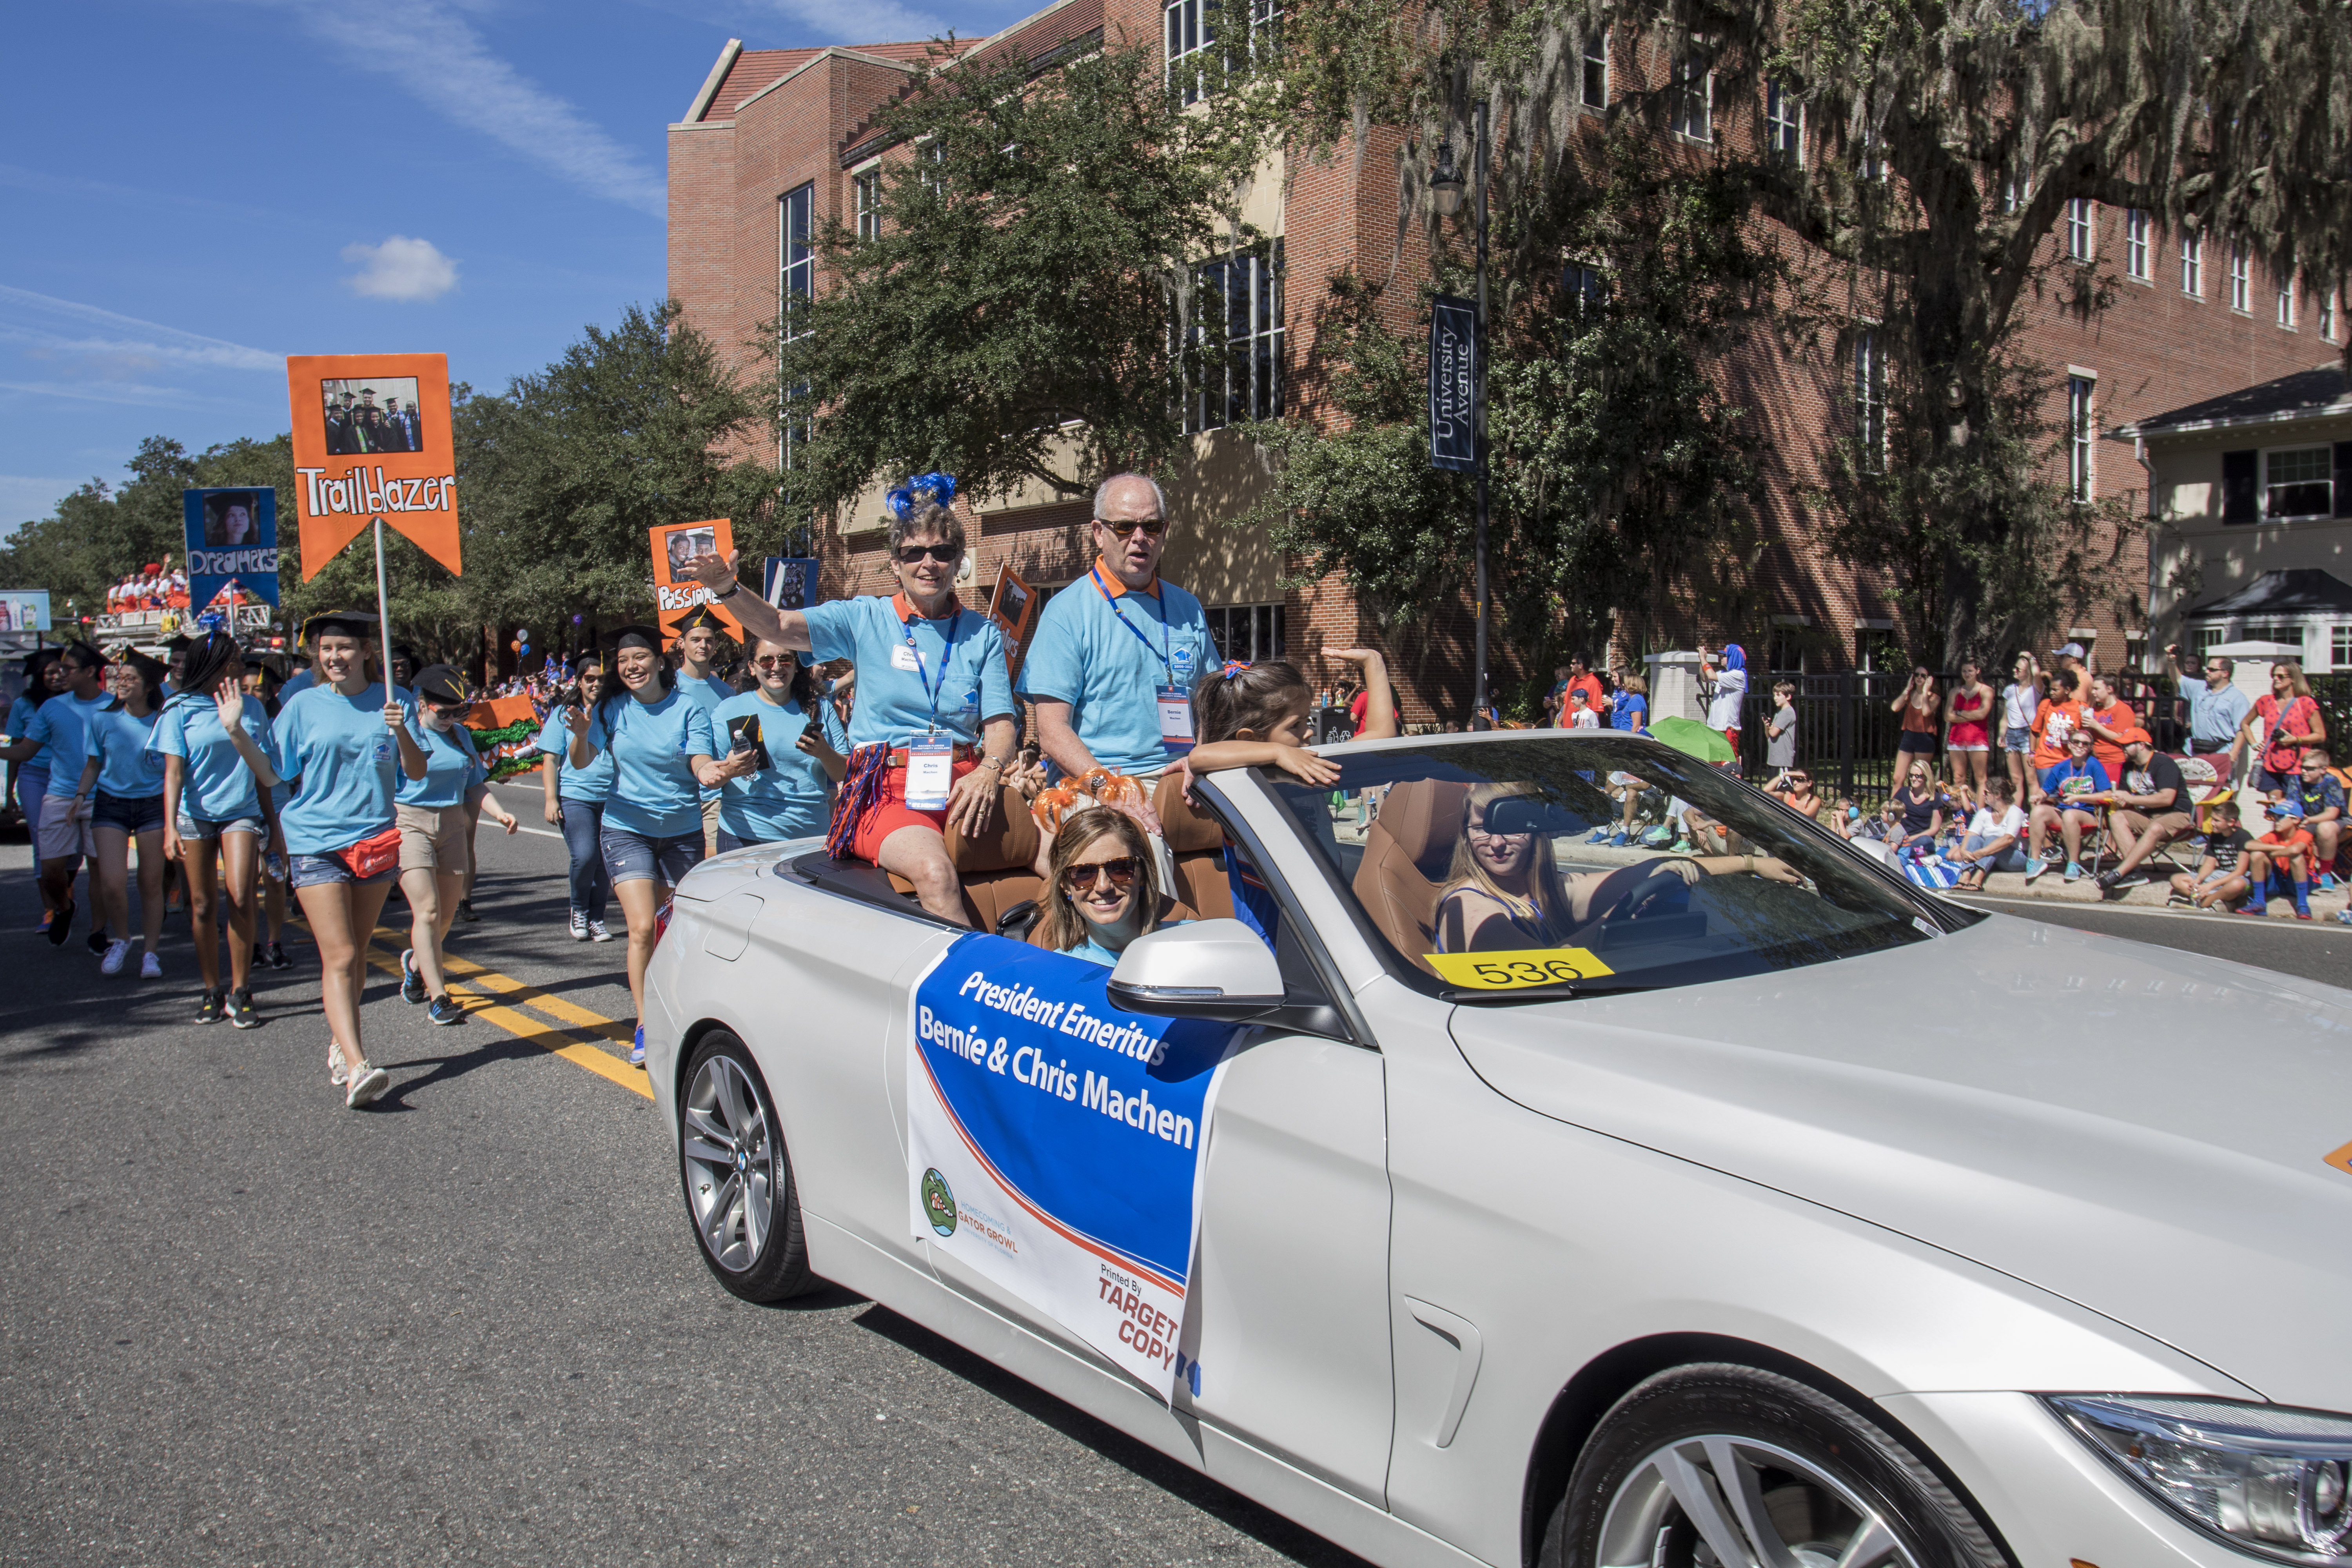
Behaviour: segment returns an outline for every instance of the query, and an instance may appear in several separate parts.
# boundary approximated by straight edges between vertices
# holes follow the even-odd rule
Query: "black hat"
[[[422,698],[439,703],[451,704],[468,701],[468,695],[463,676],[452,667],[436,663],[419,671],[415,677],[413,689]]]
[[[727,623],[712,611],[707,602],[697,605],[675,624],[675,635],[681,636],[689,631],[704,626],[725,635],[730,631]]]
[[[603,633],[600,639],[604,647],[616,652],[625,647],[641,647],[658,652],[662,649],[662,634],[656,627],[631,623]]]
[[[136,671],[151,689],[160,689],[170,671],[167,663],[132,648],[125,650],[122,658]]]
[[[319,614],[309,618],[303,625],[301,635],[303,640],[314,641],[318,637],[333,632],[363,638],[375,637],[380,622],[374,614],[353,611],[337,611]]]
[[[389,649],[389,657],[394,659],[405,659],[412,663],[415,662],[416,656],[409,646],[404,643],[394,643]]]
[[[183,652],[192,646],[192,639],[184,635],[177,635],[169,639],[164,645],[170,652],[176,653]]]

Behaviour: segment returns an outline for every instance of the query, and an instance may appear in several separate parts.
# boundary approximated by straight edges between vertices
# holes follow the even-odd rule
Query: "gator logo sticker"
[[[953,1236],[958,1225],[959,1212],[948,1183],[940,1173],[934,1167],[926,1170],[920,1184],[920,1197],[924,1212],[933,1230],[942,1237]]]
[[[2325,1163],[2347,1173],[2352,1173],[2352,1143],[2348,1143],[2325,1157]]]

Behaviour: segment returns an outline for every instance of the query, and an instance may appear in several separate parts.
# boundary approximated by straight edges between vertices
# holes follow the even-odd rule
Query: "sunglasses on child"
[[[934,560],[945,563],[954,562],[961,552],[959,547],[945,543],[928,545],[907,545],[900,547],[897,552],[898,563],[913,566],[928,556]]]
[[[1089,890],[1105,876],[1115,889],[1130,887],[1139,873],[1139,860],[1131,856],[1087,865],[1076,865],[1066,868],[1061,874],[1062,886],[1066,892],[1075,894]]]
[[[1167,524],[1164,518],[1155,518],[1137,521],[1128,520],[1114,521],[1098,518],[1094,520],[1097,524],[1109,530],[1121,539],[1129,538],[1139,527],[1149,536],[1157,537],[1162,534]]]

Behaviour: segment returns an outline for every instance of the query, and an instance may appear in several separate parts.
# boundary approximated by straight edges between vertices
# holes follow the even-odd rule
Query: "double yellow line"
[[[450,995],[461,1001],[468,1018],[492,1026],[651,1100],[652,1090],[646,1072],[604,1048],[606,1041],[626,1047],[632,1042],[634,1028],[530,985],[444,951],[443,970]],[[365,953],[371,965],[399,979],[398,952],[407,945],[406,931],[379,925]]]

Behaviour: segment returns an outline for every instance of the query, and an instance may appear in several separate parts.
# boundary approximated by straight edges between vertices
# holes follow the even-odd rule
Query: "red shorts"
[[[944,836],[946,810],[917,811],[905,805],[907,770],[901,766],[886,769],[880,797],[857,819],[852,852],[858,858],[878,865],[878,853],[883,841],[898,829],[912,826],[926,826]],[[979,764],[975,758],[951,763],[951,779],[960,779]]]

